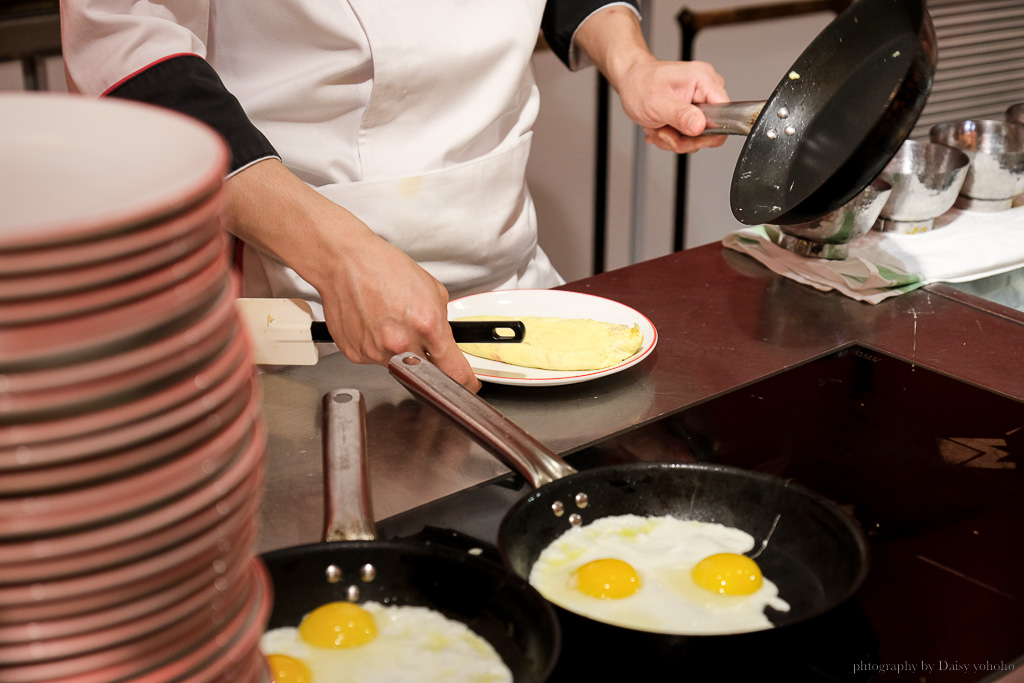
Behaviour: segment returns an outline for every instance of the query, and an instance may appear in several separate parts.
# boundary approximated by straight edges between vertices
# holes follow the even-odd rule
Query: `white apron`
[[[544,2],[540,0],[460,0],[438,3],[415,0],[349,0],[367,39],[373,69],[372,90],[358,129],[359,180],[312,185],[325,196],[348,209],[390,243],[405,252],[447,287],[452,298],[475,292],[513,288],[547,288],[563,282],[537,244],[536,213],[524,180],[538,98],[530,64]],[[243,260],[244,295],[306,298],[320,315],[319,295],[291,269],[271,255],[247,244]],[[281,154],[289,163],[287,148]]]

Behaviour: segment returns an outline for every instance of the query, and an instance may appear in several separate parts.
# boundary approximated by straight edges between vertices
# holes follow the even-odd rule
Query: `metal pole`
[[[638,125],[634,125],[633,145],[634,151],[633,179],[631,203],[631,234],[630,263],[636,263],[642,259],[643,250],[644,214],[644,198],[647,152],[644,129]],[[641,23],[641,29],[645,40],[650,46],[650,27],[653,21],[649,14],[650,6],[650,0],[639,0],[639,8],[644,19]]]

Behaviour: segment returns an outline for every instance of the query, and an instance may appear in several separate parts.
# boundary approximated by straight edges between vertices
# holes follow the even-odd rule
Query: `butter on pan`
[[[464,343],[458,345],[464,352],[474,356],[518,366],[549,370],[568,371],[599,370],[613,366],[635,354],[643,344],[643,335],[637,324],[631,326],[585,319],[571,319],[556,317],[517,317],[486,315],[461,318],[460,320],[521,320],[526,328],[522,343],[500,344],[486,344]]]

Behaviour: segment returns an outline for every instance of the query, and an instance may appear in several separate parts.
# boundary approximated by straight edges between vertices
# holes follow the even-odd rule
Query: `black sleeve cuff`
[[[276,151],[267,139],[249,120],[237,99],[226,89],[218,75],[207,61],[196,55],[177,55],[156,63],[124,80],[109,91],[106,95],[143,102],[168,108],[193,117],[210,126],[224,138],[231,151],[231,173],[261,158],[278,156]]]
[[[570,66],[570,53],[572,38],[576,30],[588,16],[599,9],[609,4],[609,0],[550,0],[546,3],[541,26],[546,42],[565,65]],[[639,6],[636,0],[622,0],[634,6],[639,12]]]

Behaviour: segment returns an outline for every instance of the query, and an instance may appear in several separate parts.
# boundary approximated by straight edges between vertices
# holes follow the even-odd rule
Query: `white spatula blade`
[[[255,363],[273,365],[316,365],[320,356],[309,332],[313,318],[311,309],[306,302],[296,299],[239,298],[235,301],[238,312],[250,339]]]

